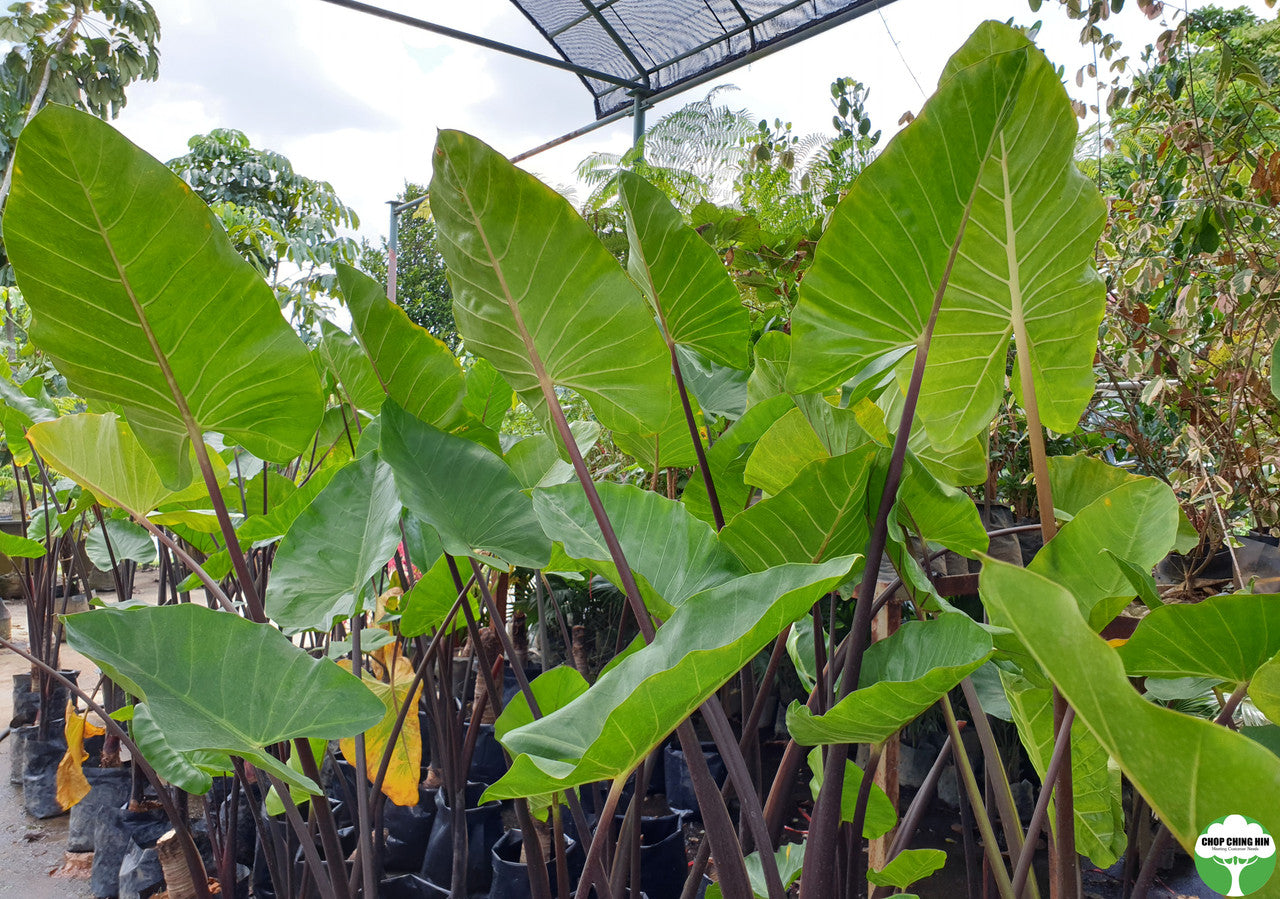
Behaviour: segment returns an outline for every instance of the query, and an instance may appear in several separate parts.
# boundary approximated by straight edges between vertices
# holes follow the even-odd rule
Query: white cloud
[[[405,179],[425,183],[430,178],[430,152],[438,127],[468,130],[512,156],[593,121],[591,96],[574,75],[314,0],[154,0],[162,28],[160,81],[134,86],[118,127],[160,159],[181,154],[189,136],[222,126],[244,130],[254,144],[284,152],[302,173],[329,181],[364,220],[364,233],[386,232],[385,201],[398,193]],[[891,134],[904,110],[918,110],[923,98],[911,74],[930,93],[947,58],[982,18],[1034,20],[1025,0],[958,3],[951,0],[901,0],[870,14],[721,78],[742,88],[731,101],[760,117],[792,121],[799,133],[828,130],[831,116],[828,86],[835,77],[849,75],[871,86],[869,110],[876,125]],[[550,55],[552,50],[507,0],[387,0],[388,8]],[[624,120],[527,162],[525,166],[555,184],[571,184],[576,163],[595,150],[623,151],[631,142],[632,122]],[[1047,21],[1039,39],[1053,61],[1066,65],[1068,81],[1090,56],[1078,43],[1079,23],[1070,22],[1054,3],[1046,3],[1039,15]],[[1158,30],[1131,9],[1112,23],[1134,53]],[[705,94],[708,84],[666,102],[648,114],[657,117]],[[1261,0],[1251,0],[1261,14],[1267,14]]]

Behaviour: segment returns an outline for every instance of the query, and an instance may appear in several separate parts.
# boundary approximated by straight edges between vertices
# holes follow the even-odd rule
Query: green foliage
[[[1068,591],[1044,576],[989,559],[982,574],[982,596],[995,624],[1011,628],[1028,654],[1039,664],[1077,712],[1077,722],[1095,736],[1184,847],[1190,847],[1196,837],[1212,820],[1234,812],[1258,819],[1269,829],[1280,826],[1280,758],[1228,728],[1151,705],[1140,697],[1127,680],[1119,654],[1094,635],[1076,610],[1076,601]],[[1031,594],[1037,598],[1034,605],[1025,601]]]
[[[125,89],[137,80],[153,81],[158,76],[160,24],[149,0],[50,0],[42,3],[13,3],[0,18],[0,40],[8,45],[0,62],[0,169],[4,170],[0,187],[0,211],[8,198],[13,170],[15,144],[24,126],[49,102],[76,107],[103,119],[116,117],[126,102]],[[0,289],[12,284],[12,272],[0,243]]]
[[[282,318],[274,298],[254,270],[234,253],[206,206],[164,167],[103,123],[66,107],[50,106],[25,129],[16,157],[20,173],[5,215],[5,239],[33,317],[31,335],[80,395],[119,406],[166,484],[177,489],[189,483],[186,447],[206,429],[220,432],[262,458],[286,462],[310,443],[322,411],[319,381],[305,347]]]
[[[216,129],[206,134],[193,136],[188,143],[188,153],[169,161],[168,166],[214,209],[237,250],[273,285],[282,307],[290,307],[294,321],[307,330],[317,326],[319,313],[317,302],[332,291],[336,280],[332,269],[337,262],[354,263],[359,252],[355,240],[340,234],[343,229],[360,227],[353,209],[343,204],[330,184],[296,173],[291,162],[279,152],[254,148],[245,134],[233,129]]]
[[[514,757],[511,770],[485,793],[489,799],[542,794],[629,773],[680,722],[744,665],[786,625],[804,613],[817,598],[836,584],[854,561],[843,556],[820,565],[785,565],[732,580],[688,599],[658,632],[654,642],[613,666],[585,694],[554,713],[506,734],[503,743]]]

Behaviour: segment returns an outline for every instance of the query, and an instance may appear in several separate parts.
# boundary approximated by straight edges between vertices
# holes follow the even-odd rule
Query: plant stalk
[[[1008,871],[1002,858],[990,818],[986,811],[973,769],[963,745],[960,732],[949,697],[942,696],[942,707],[948,730],[952,741],[957,770],[961,777],[974,817],[982,838],[984,852],[995,880],[997,890],[1002,899],[1015,899]]]
[[[63,685],[102,720],[107,731],[113,734],[128,750],[135,764],[135,771],[141,771],[150,783],[173,826],[197,895],[197,899],[212,899],[207,874],[184,817],[180,812],[166,786],[147,763],[141,751],[128,734],[88,693],[53,667],[1,636],[0,646],[13,652],[44,672],[47,677]]]
[[[1029,842],[1034,846],[1034,840],[1028,840],[1024,837],[1011,788],[991,726],[970,677],[965,677],[960,684],[971,713],[972,722],[980,742],[985,764],[986,782],[991,785],[1010,858],[1018,857],[1021,861],[1024,844]],[[1034,899],[1039,899],[1038,887],[1034,880],[1030,882],[1030,896]],[[1021,897],[1021,888],[1015,884],[1015,892]]]
[[[1062,732],[1067,738],[1056,741],[1053,752],[1046,770],[1042,788],[1032,815],[1026,836],[1026,841],[1019,853],[1012,883],[1015,895],[1021,899],[1024,887],[1027,883],[1039,835],[1047,816],[1048,805],[1056,783],[1058,771],[1068,758],[1067,745],[1069,739],[1070,727],[1075,715],[1074,709],[1068,707]]]

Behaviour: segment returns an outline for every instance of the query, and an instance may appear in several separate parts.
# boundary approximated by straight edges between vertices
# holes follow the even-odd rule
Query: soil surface
[[[88,886],[88,854],[76,854],[70,860],[66,851],[67,815],[38,821],[25,813],[21,788],[8,783],[13,741],[10,737],[0,743],[0,896],[27,899],[79,899],[93,895]],[[30,664],[12,652],[0,648],[0,730],[7,726],[12,716],[12,674],[30,672]],[[61,668],[81,671],[79,683],[91,689],[97,683],[99,672],[95,665],[64,644],[61,649]],[[156,571],[138,571],[133,598],[155,603],[159,579]],[[12,619],[13,641],[25,649],[27,640],[25,604],[19,602],[6,602]],[[54,875],[65,866],[79,872],[78,876]],[[103,598],[110,602],[115,595],[108,593]]]

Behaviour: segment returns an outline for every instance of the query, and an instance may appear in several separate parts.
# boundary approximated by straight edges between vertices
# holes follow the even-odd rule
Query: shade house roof
[[[783,3],[760,0],[511,0],[564,59],[578,68],[577,74],[592,95],[598,120],[631,107],[636,97],[652,98],[700,83],[730,69],[883,6],[892,0],[789,0]],[[614,83],[588,74],[583,70],[616,77]]]

